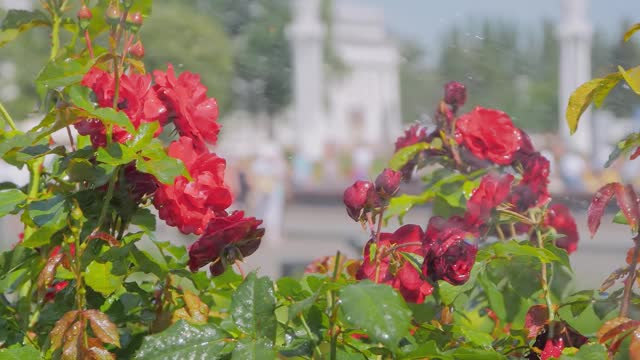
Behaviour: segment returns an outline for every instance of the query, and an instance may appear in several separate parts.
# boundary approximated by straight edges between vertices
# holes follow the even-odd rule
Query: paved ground
[[[320,256],[335,254],[336,249],[355,257],[359,256],[362,245],[367,241],[367,235],[357,224],[347,217],[343,206],[333,198],[318,204],[307,204],[301,203],[289,205],[285,214],[285,240],[279,243],[265,242],[259,251],[247,260],[251,268],[260,267],[260,272],[275,276],[279,275],[283,269],[282,262],[289,270],[303,265]],[[582,201],[572,204],[581,236],[578,251],[571,256],[577,279],[576,284],[579,288],[596,287],[605,279],[610,272],[623,264],[627,249],[631,246],[630,234],[626,227],[611,223],[612,215],[607,215],[603,220],[599,233],[592,240],[589,236],[586,223],[586,201]],[[431,212],[426,208],[420,208],[405,219],[405,223],[426,224]],[[391,225],[391,230],[398,225]]]

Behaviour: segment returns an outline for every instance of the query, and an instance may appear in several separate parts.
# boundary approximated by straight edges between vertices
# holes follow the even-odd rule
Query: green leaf
[[[609,156],[607,161],[604,166],[608,168],[612,165],[615,160],[621,155],[629,153],[640,146],[640,133],[632,133],[617,143],[616,146]]]
[[[365,281],[346,286],[339,293],[341,314],[345,322],[352,327],[363,331],[375,342],[380,342],[393,350],[397,350],[400,340],[409,335],[411,312],[402,298],[395,290],[386,285],[381,285],[368,281]]]
[[[454,350],[447,352],[452,355],[454,359],[459,360],[500,360],[507,359],[507,357],[493,350],[487,350],[461,347]]]
[[[23,222],[25,217],[29,219],[38,229],[34,232],[29,237],[24,239],[22,245],[26,247],[33,248],[45,245],[50,243],[51,237],[58,231],[65,227],[68,213],[65,198],[59,194],[50,198],[30,203],[23,215]]]
[[[163,360],[186,359],[221,359],[227,357],[223,350],[226,344],[224,331],[215,325],[211,324],[203,326],[196,326],[189,324],[183,320],[180,320],[161,333],[145,337],[140,348],[136,354],[135,359],[140,360]]]
[[[50,21],[44,13],[38,10],[34,11],[18,10],[13,9],[8,11],[0,27],[0,47],[2,47],[17,37],[21,33],[38,26],[46,26],[50,25]]]
[[[484,270],[486,263],[482,262],[476,262],[473,267],[470,274],[469,280],[465,284],[461,285],[452,285],[445,281],[439,281],[438,284],[439,284],[438,289],[440,297],[443,303],[451,306],[459,295],[468,291],[475,287],[478,275],[478,274]]]
[[[530,246],[527,240],[520,243],[514,240],[506,242],[499,242],[492,245],[485,249],[486,251],[494,253],[497,257],[514,256],[529,256],[537,258],[543,263],[549,263],[560,260],[556,254],[547,249]]]
[[[541,286],[539,282],[530,280],[539,276],[541,269],[541,264],[539,260],[533,257],[527,256],[516,256],[506,263],[506,272],[511,286],[518,295],[524,298],[530,298],[532,295],[541,290]]]
[[[581,346],[579,351],[573,355],[561,355],[560,360],[578,359],[581,360],[600,360],[609,358],[609,355],[605,346],[601,344],[589,343]]]
[[[469,328],[465,326],[454,326],[453,333],[455,337],[462,337],[466,339],[466,343],[470,343],[478,346],[486,348],[491,347],[494,339],[490,334]]]
[[[94,187],[98,187],[107,184],[115,167],[111,165],[100,164],[96,166],[87,159],[79,158],[70,159],[66,172],[70,181],[75,182],[90,182]]]
[[[135,129],[127,115],[123,112],[117,111],[112,108],[95,108],[93,104],[90,100],[90,91],[82,86],[73,86],[69,91],[70,98],[76,108],[76,115],[83,117],[96,118],[100,120],[105,124],[110,124],[118,126],[130,133],[136,133]],[[82,72],[79,68],[76,72],[80,73],[78,82],[84,75],[90,68],[94,64],[90,63]],[[75,83],[71,81],[68,85]]]
[[[385,211],[385,220],[398,216],[400,222],[402,222],[402,219],[406,213],[410,211],[414,206],[424,204],[431,200],[436,195],[432,190],[427,190],[419,195],[409,195],[405,194],[395,197],[391,199],[389,205]]]
[[[17,207],[23,203],[28,196],[19,190],[15,189],[0,191],[0,216],[4,216],[10,213],[15,211]]]
[[[122,144],[116,142],[109,144],[106,148],[102,147],[97,150],[97,161],[113,166],[124,165],[129,163],[137,159],[136,153],[132,152],[130,148]]]
[[[15,345],[5,349],[0,349],[0,360],[38,360],[42,359],[39,352],[35,348],[30,345],[25,346]]]
[[[160,159],[146,159],[141,155],[136,163],[136,167],[139,171],[153,175],[157,180],[165,184],[173,184],[176,177],[180,176],[186,171],[183,163],[177,159],[166,156]]]
[[[438,347],[435,341],[430,340],[426,342],[418,345],[418,347],[400,358],[405,360],[414,359],[428,359],[451,360],[454,358],[447,354],[442,352]]]
[[[421,142],[413,145],[402,148],[395,153],[389,163],[389,167],[394,170],[398,171],[417,156],[420,152],[426,150],[430,148],[429,144],[425,142]]]
[[[232,360],[251,360],[274,359],[276,358],[275,353],[272,347],[272,341],[263,338],[258,340],[253,340],[245,339],[239,342],[232,353]]]
[[[153,121],[155,122],[142,123],[138,129],[133,139],[130,140],[127,144],[130,148],[132,152],[137,152],[142,150],[150,144],[154,137],[154,135],[161,125],[157,121]]]
[[[123,276],[116,276],[112,274],[113,263],[108,262],[103,264],[94,261],[89,264],[84,273],[85,283],[95,291],[100,293],[106,297],[110,295],[122,287]]]
[[[79,58],[68,58],[51,61],[44,66],[35,81],[36,88],[39,94],[43,99],[47,92],[48,91],[61,87],[65,87],[70,85],[79,83],[85,75],[94,64],[96,60]]]
[[[131,224],[139,227],[143,231],[147,233],[153,233],[156,229],[156,216],[147,208],[138,208],[131,218]]]
[[[276,299],[274,295],[273,282],[267,277],[257,278],[256,273],[251,273],[237,289],[232,296],[230,312],[238,328],[250,335],[253,339],[266,338],[272,341],[275,341],[277,326],[277,320],[275,315]]]
[[[591,103],[595,101],[596,105],[599,106],[607,95],[623,77],[621,73],[613,73],[601,78],[597,78],[583,84],[574,91],[570,97],[566,110],[566,119],[571,135],[576,131],[580,117]]]
[[[624,41],[626,42],[631,38],[633,34],[639,30],[640,30],[640,23],[637,23],[633,25],[625,32],[624,37]]]
[[[617,212],[612,221],[612,222],[617,224],[628,225],[628,222],[624,214],[621,210]]]

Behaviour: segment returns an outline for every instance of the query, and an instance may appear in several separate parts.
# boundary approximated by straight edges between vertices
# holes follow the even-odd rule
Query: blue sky
[[[561,9],[561,0],[405,0],[346,0],[369,4],[374,4],[383,7],[390,29],[394,32],[406,38],[414,39],[425,46],[429,50],[436,50],[440,35],[454,24],[480,23],[487,18],[513,21],[524,26],[529,26],[533,27],[540,24],[543,19],[559,20]],[[619,36],[621,22],[625,19],[635,22],[640,22],[640,0],[590,0],[588,5],[590,16],[595,28],[604,32],[609,36]]]

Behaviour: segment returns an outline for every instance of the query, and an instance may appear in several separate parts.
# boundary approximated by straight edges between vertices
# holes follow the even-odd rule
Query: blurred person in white
[[[269,142],[261,146],[251,168],[251,186],[254,208],[254,215],[258,218],[263,220],[263,225],[266,229],[264,240],[267,244],[280,244],[283,240],[283,220],[286,192],[286,185],[288,181],[288,173],[287,164],[284,158],[282,151],[278,145]]]

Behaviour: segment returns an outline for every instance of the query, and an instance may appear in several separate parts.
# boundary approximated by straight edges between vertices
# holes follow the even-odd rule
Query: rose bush
[[[30,171],[30,183],[22,187],[9,183],[0,184],[0,215],[18,214],[24,228],[14,247],[0,255],[0,359],[270,359],[275,358],[384,359],[601,359],[625,355],[640,359],[638,296],[634,291],[640,247],[638,232],[640,200],[631,185],[607,184],[596,194],[587,215],[590,232],[596,233],[608,201],[615,197],[621,210],[615,221],[630,225],[635,243],[626,254],[626,263],[607,278],[600,289],[572,293],[568,284],[572,275],[568,255],[579,250],[577,225],[568,207],[552,200],[548,187],[550,164],[503,111],[477,107],[465,113],[466,89],[462,83],[448,82],[430,126],[415,123],[395,142],[395,155],[374,181],[358,181],[343,192],[346,215],[363,226],[363,259],[347,259],[341,254],[321,257],[307,266],[303,277],[272,279],[242,272],[241,259],[256,253],[265,231],[260,220],[229,209],[234,199],[223,179],[227,161],[209,150],[221,133],[216,102],[196,74],[185,71],[178,75],[170,64],[149,74],[142,61],[146,52],[138,34],[151,10],[151,0],[112,0],[90,1],[46,0],[43,10],[9,12],[0,27],[0,47],[35,26],[50,29],[52,54],[35,81],[42,97],[42,122],[23,133],[0,104],[0,155],[5,162]],[[625,79],[633,90],[639,89],[632,74],[622,71],[586,84],[573,95],[566,115],[574,131],[580,114],[591,99],[602,99],[612,83]],[[199,235],[187,248],[156,239],[154,206],[160,219],[184,233]],[[408,210],[427,204],[431,207],[430,217],[417,224],[402,224]],[[640,147],[639,135],[633,134],[619,144],[611,159]],[[400,182],[419,178],[425,185],[419,194],[405,194]],[[56,144],[51,135],[60,131],[70,136],[67,144]]]

